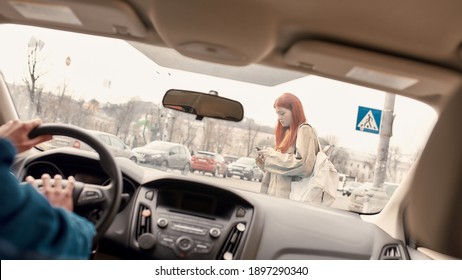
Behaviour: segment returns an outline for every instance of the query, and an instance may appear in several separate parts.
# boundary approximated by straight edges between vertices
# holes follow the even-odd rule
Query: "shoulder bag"
[[[339,179],[338,172],[326,154],[322,149],[315,129],[313,128],[319,147],[319,151],[316,156],[316,161],[311,175],[307,177],[303,177],[299,180],[292,181],[291,186],[291,191],[289,197],[290,199],[320,205],[329,206],[334,202]]]

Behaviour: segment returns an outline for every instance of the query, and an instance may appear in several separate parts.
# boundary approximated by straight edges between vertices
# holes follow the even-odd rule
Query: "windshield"
[[[197,154],[197,156],[199,156],[203,158],[207,158],[212,159],[214,158],[214,155],[209,153],[199,151]]]
[[[255,159],[249,158],[241,158],[236,161],[237,164],[250,165],[254,165],[255,163]]]
[[[171,148],[173,146],[168,143],[156,141],[150,143],[146,145],[145,146],[145,147],[150,149],[161,150],[165,151]]]
[[[387,182],[386,195],[388,200],[419,155],[437,118],[437,114],[427,105],[414,100],[380,91],[296,72],[281,71],[263,66],[237,67],[222,67],[213,63],[206,69],[215,69],[220,77],[169,68],[149,58],[178,54],[170,52],[160,55],[162,49],[125,41],[22,26],[4,25],[0,29],[3,40],[0,46],[0,69],[6,81],[20,119],[40,118],[45,122],[73,124],[88,129],[107,132],[123,141],[132,153],[115,155],[129,157],[147,170],[156,169],[162,164],[159,159],[136,153],[135,149],[156,140],[182,144],[171,156],[186,155],[177,167],[161,171],[179,173],[186,176],[206,178],[224,186],[259,192],[262,178],[239,173],[224,173],[223,178],[206,176],[202,173],[184,172],[191,165],[187,156],[202,151],[226,155],[233,159],[240,158],[236,163],[255,164],[256,148],[275,148],[275,127],[279,119],[273,104],[277,97],[286,92],[293,93],[301,100],[309,124],[316,129],[322,147],[330,146],[328,155],[339,174],[344,174],[344,179],[339,180],[336,199],[332,207],[348,211],[375,213],[383,207],[365,207],[372,199],[361,199],[361,186],[350,190],[346,183],[352,181],[369,185],[379,173],[377,165],[385,166],[385,170],[381,170],[382,182]],[[216,93],[220,96],[241,102],[244,108],[244,120],[238,123],[206,118],[197,121],[195,116],[164,108],[161,103],[163,95],[171,88]],[[392,105],[392,132],[388,137],[386,156],[378,160],[377,154],[384,137],[379,133],[385,104]],[[47,145],[56,149],[63,146],[78,147],[59,138],[61,145]],[[201,72],[204,62],[195,70],[194,60],[187,60],[189,69]],[[168,147],[155,142],[146,146],[164,150]],[[246,73],[245,80],[237,77],[239,73]]]

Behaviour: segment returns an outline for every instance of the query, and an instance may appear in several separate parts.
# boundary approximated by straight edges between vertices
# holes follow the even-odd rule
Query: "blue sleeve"
[[[0,176],[1,180],[0,187],[0,244],[9,244],[9,248],[17,250],[23,256],[29,256],[31,252],[37,256],[45,256],[45,258],[70,259],[89,259],[93,238],[96,232],[93,224],[85,218],[64,209],[51,206],[45,197],[28,184],[21,185],[16,178],[10,171],[16,151],[9,141],[0,138]]]

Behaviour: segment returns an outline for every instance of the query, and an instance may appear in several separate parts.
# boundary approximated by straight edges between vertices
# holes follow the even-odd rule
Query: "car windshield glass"
[[[118,138],[128,146],[119,156],[130,158],[149,172],[171,172],[207,180],[222,186],[260,193],[264,170],[254,169],[251,174],[229,169],[231,161],[240,158],[237,162],[254,166],[258,148],[272,153],[280,151],[281,147],[276,147],[275,128],[281,116],[275,109],[275,100],[284,93],[292,93],[301,100],[308,123],[315,129],[323,149],[328,148],[326,152],[339,174],[346,175],[339,182],[332,207],[354,212],[373,213],[381,210],[420,154],[438,116],[430,106],[415,100],[381,91],[293,71],[281,70],[260,65],[251,65],[247,67],[228,66],[185,59],[175,52],[138,43],[59,31],[15,25],[1,25],[0,34],[4,39],[0,45],[0,70],[5,79],[18,115],[22,119],[40,118],[47,123],[67,123],[86,129],[102,131]],[[241,102],[244,108],[244,120],[235,122],[206,118],[198,120],[193,115],[171,110],[162,106],[163,95],[170,89],[180,89],[210,93]],[[199,151],[207,151],[227,156],[227,167],[214,168],[206,171],[223,176],[209,176],[193,170],[191,156]],[[62,147],[84,149],[85,145],[56,136],[55,139],[39,147],[43,150]],[[140,147],[165,150],[171,146],[153,141],[162,141],[179,144],[184,148],[165,158],[147,154],[147,150]],[[392,128],[388,136],[381,133],[384,120],[381,112],[392,111],[392,118],[387,125]],[[189,67],[189,71],[165,67],[163,63],[167,58]],[[376,176],[382,176],[380,185],[370,187]],[[385,140],[387,149],[385,155],[377,156]],[[349,181],[367,185],[349,189]],[[295,159],[295,153],[286,157]]]
[[[237,160],[236,163],[240,164],[249,165],[253,165],[255,164],[255,160],[251,158],[241,158]]]
[[[172,146],[171,144],[162,142],[155,141],[146,145],[145,147],[151,149],[159,150],[166,151],[164,150],[169,150]]]
[[[197,154],[199,157],[212,159],[214,158],[213,154],[206,153],[202,152],[198,152]]]

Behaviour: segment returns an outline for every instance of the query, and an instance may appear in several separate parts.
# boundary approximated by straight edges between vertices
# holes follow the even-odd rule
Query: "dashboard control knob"
[[[221,235],[221,231],[217,228],[211,228],[209,232],[210,236],[213,238],[217,238]]]
[[[182,251],[186,251],[190,250],[193,246],[194,241],[189,237],[185,236],[182,236],[177,239],[176,244],[177,248]]]
[[[149,250],[155,248],[156,238],[152,233],[143,233],[138,239],[139,247],[143,250]]]
[[[244,208],[240,207],[237,211],[236,213],[236,217],[244,217],[246,213],[246,212]]]
[[[233,254],[230,252],[225,252],[223,256],[223,259],[226,260],[232,260],[233,258]]]
[[[159,218],[157,221],[157,226],[161,228],[166,228],[168,225],[168,220],[164,218]]]

